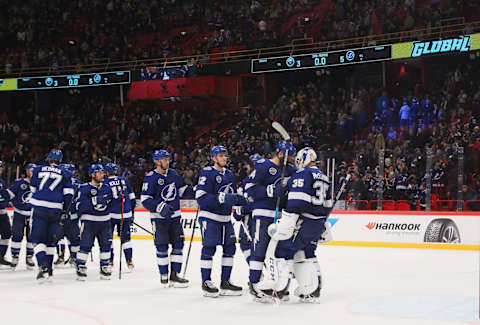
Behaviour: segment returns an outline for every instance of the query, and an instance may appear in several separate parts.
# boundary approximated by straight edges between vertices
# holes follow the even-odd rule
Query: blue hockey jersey
[[[100,204],[97,197],[106,195],[112,198],[113,196],[112,191],[110,187],[102,183],[99,187],[95,186],[90,183],[85,183],[80,186],[78,190],[78,198],[76,202],[76,207],[78,216],[82,222],[110,222],[109,210],[109,206],[110,202],[107,202],[107,204]]]
[[[250,215],[252,210],[253,210],[253,199],[251,199],[245,189],[246,184],[249,182],[249,176],[247,176],[242,182],[241,186],[237,189],[237,193],[243,195],[246,200],[247,204],[245,206],[241,207],[235,207],[234,212],[234,218],[238,220],[243,216],[246,215]]]
[[[273,219],[275,215],[276,197],[274,197],[273,188],[279,181],[281,177],[281,166],[278,166],[268,159],[261,159],[255,163],[254,171],[250,175],[245,187],[247,195],[253,199],[253,217],[260,218]],[[288,163],[285,173],[286,180],[295,172],[295,167],[289,164]]]
[[[76,207],[76,203],[78,199],[79,195],[79,189],[82,184],[82,182],[81,180],[76,178],[72,178],[72,186],[74,190],[75,196],[71,199],[73,199],[73,201],[70,206],[70,218],[71,220],[75,220],[78,219],[77,211]]]
[[[151,220],[166,220],[156,211],[158,204],[164,202],[169,204],[175,212],[169,219],[178,219],[181,217],[180,212],[180,198],[193,198],[193,191],[190,186],[186,185],[182,177],[173,169],[168,169],[165,175],[159,173],[155,170],[151,171],[145,176],[142,187],[141,200],[143,206],[150,211],[150,216]]]
[[[295,173],[288,181],[288,199],[286,209],[287,212],[300,214],[301,217],[313,219],[327,218],[333,207],[333,202],[330,183],[327,176],[316,167],[309,167]]]
[[[14,197],[14,195],[6,186],[5,182],[0,177],[0,215],[4,215],[7,214],[6,209],[8,206],[9,201]]]
[[[62,211],[65,205],[72,199],[73,191],[71,180],[71,173],[53,164],[41,166],[35,168],[30,182],[30,188],[33,193],[30,202],[32,208],[46,209],[56,211]]]
[[[230,170],[224,169],[221,173],[212,167],[205,167],[201,171],[196,189],[195,197],[200,208],[199,217],[199,221],[206,219],[218,222],[231,222],[231,218],[232,206],[225,204],[220,204],[218,198],[219,193],[236,193],[236,180],[234,175]]]
[[[27,217],[31,217],[31,207],[29,203],[31,197],[30,184],[26,179],[16,179],[10,188],[10,191],[15,195],[11,201],[14,208],[14,212],[23,216]]]
[[[407,182],[408,176],[407,174],[403,172],[398,177],[396,183],[396,190],[401,191],[405,191],[407,188],[408,184]]]
[[[133,216],[133,212],[132,212],[136,205],[136,200],[135,195],[128,181],[125,177],[117,176],[113,176],[108,178],[104,179],[103,183],[110,187],[112,191],[113,197],[111,204],[110,202],[109,210],[110,218],[120,220],[122,217],[122,193],[124,194],[123,219],[131,220]]]

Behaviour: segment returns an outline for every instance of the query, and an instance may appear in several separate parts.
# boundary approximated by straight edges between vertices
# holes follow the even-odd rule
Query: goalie
[[[317,155],[313,149],[306,147],[298,152],[295,162],[298,170],[288,181],[288,199],[286,209],[282,211],[282,216],[277,223],[269,226],[269,233],[272,239],[279,241],[275,253],[277,272],[273,285],[273,292],[280,299],[287,293],[290,282],[291,274],[294,274],[299,286],[294,293],[302,302],[318,302],[321,288],[321,274],[315,251],[319,242],[325,242],[329,240],[328,224],[326,221],[332,209],[334,200],[331,196],[330,182],[327,176],[317,168],[316,163]]]

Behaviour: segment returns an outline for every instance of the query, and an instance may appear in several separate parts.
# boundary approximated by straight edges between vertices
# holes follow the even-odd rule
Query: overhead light
[[[182,36],[186,35],[186,32],[185,31],[181,31],[180,33]]]

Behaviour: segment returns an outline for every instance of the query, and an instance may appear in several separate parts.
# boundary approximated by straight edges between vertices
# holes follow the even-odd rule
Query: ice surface
[[[52,282],[40,285],[34,280],[35,272],[25,270],[23,250],[20,264],[16,271],[0,271],[0,306],[1,324],[82,324],[166,324],[223,324],[326,324],[479,324],[479,252],[435,250],[322,246],[317,251],[322,269],[324,282],[320,304],[301,304],[292,296],[290,302],[277,305],[266,305],[253,302],[246,289],[248,278],[248,270],[241,251],[237,250],[231,282],[244,286],[244,296],[237,297],[206,298],[202,296],[199,263],[200,243],[194,242],[186,276],[192,282],[188,289],[161,288],[156,264],[153,242],[148,240],[133,240],[135,269],[131,274],[124,273],[122,280],[118,280],[118,263],[115,264],[112,280],[108,281],[100,280],[98,272],[98,246],[93,253],[94,263],[88,262],[88,278],[86,282],[76,282],[74,269],[56,269]],[[214,260],[213,280],[218,284],[220,263],[220,247]],[[118,257],[118,245],[115,249]]]

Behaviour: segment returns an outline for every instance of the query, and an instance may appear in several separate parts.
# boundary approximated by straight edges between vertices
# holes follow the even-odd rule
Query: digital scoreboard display
[[[98,86],[103,86],[123,84],[129,84],[131,81],[131,76],[130,71],[122,71],[118,72],[109,72],[99,73],[79,74],[35,77],[21,78],[17,78],[17,90],[36,90],[47,89],[70,88]]]
[[[287,56],[267,58],[255,59],[251,60],[251,73],[257,73],[283,71],[291,70],[308,69],[363,63],[388,60],[392,59],[392,45],[386,45],[384,46],[379,46],[354,49],[333,51]]]

